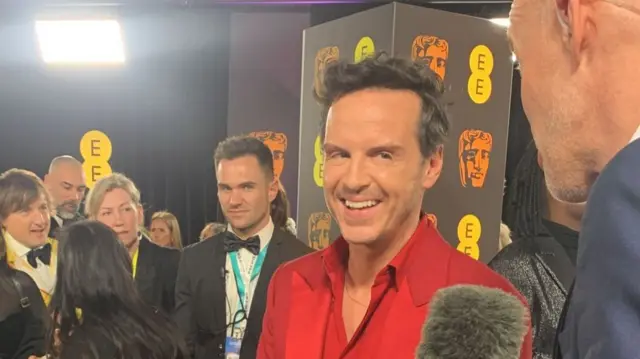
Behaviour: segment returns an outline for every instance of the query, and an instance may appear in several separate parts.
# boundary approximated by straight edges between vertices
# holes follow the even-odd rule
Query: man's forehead
[[[80,164],[70,163],[60,163],[54,167],[52,173],[63,176],[80,176],[84,175],[82,166]]]

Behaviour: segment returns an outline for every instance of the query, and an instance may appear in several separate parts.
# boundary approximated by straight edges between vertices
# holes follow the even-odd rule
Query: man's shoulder
[[[188,246],[183,249],[183,256],[206,256],[213,251],[220,241],[222,241],[224,236],[224,232],[215,235],[211,237],[192,244]]]
[[[451,256],[449,275],[449,285],[462,284],[482,285],[488,287],[501,289],[507,292],[520,295],[520,294],[507,279],[494,271],[487,265],[464,254],[454,250]]]
[[[532,257],[539,253],[539,248],[535,243],[535,238],[526,237],[528,238],[518,238],[498,252],[494,258],[489,261],[488,266],[495,271],[497,267],[509,266],[507,267],[518,267],[530,262]]]
[[[180,256],[180,250],[173,248],[161,246],[155,243],[149,239],[144,237],[146,249],[147,248],[156,255],[160,256],[169,257],[173,257]]]
[[[631,190],[630,194],[639,195],[640,189],[637,185],[637,179],[640,174],[640,140],[635,140],[617,153],[605,167],[600,174],[593,188],[593,191],[607,191],[616,191],[625,192]],[[591,196],[588,201],[591,202]]]
[[[274,232],[274,236],[277,236],[282,242],[287,251],[296,257],[302,255],[315,251],[307,245],[296,237],[290,233],[282,230],[276,229]]]
[[[304,277],[308,274],[323,270],[323,261],[322,257],[324,250],[315,251],[311,249],[312,251],[299,257],[286,262],[281,265],[280,266],[275,274],[279,277],[291,277],[295,273],[302,275]]]

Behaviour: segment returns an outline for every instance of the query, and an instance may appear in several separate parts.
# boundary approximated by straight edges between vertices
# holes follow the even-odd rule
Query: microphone
[[[434,295],[430,304],[428,316],[423,327],[422,338],[416,352],[416,359],[518,359],[526,335],[529,329],[529,312],[527,307],[515,296],[498,289],[474,285],[458,285],[438,290]]]

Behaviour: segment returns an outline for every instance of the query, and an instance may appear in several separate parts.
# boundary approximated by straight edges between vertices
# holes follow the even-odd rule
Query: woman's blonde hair
[[[141,206],[141,198],[140,193],[133,181],[121,173],[113,173],[98,180],[86,196],[85,205],[85,214],[89,217],[97,217],[98,212],[106,194],[116,189],[121,189],[128,193],[133,203],[137,206]]]
[[[152,215],[151,222],[155,220],[160,220],[164,221],[170,231],[171,245],[174,248],[179,249],[183,248],[180,228],[179,223],[175,215],[167,211],[160,211],[156,212]]]
[[[511,235],[511,231],[507,225],[503,223],[500,224],[499,241],[499,250],[501,250],[512,242]]]
[[[221,223],[211,222],[206,225],[201,232],[199,238],[200,241],[211,238],[217,234],[221,233],[225,231],[226,231],[226,225]]]

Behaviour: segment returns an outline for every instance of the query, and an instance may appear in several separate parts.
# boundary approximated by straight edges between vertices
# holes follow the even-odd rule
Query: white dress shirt
[[[56,222],[58,225],[58,227],[62,227],[63,225],[63,219],[61,218],[56,214],[57,215],[53,215],[52,217]]]
[[[251,276],[257,257],[245,248],[240,248],[237,253],[238,259],[238,266],[244,282],[248,298],[248,303],[243,303],[248,318],[256,285],[259,279],[259,275],[252,281],[250,281]],[[225,266],[226,272],[226,311],[227,323],[231,323],[241,318],[239,314],[234,321],[234,316],[237,311],[241,309],[239,299],[237,287],[234,273],[229,255],[227,253]],[[267,225],[257,233],[260,239],[260,250],[262,251],[270,241],[272,237],[274,229],[274,225],[270,218]],[[243,338],[246,325],[246,319],[234,326],[230,326],[227,330],[227,336],[232,336],[234,328],[241,331]],[[227,230],[233,233],[233,229],[228,225]]]
[[[45,265],[38,257],[36,260],[37,268],[34,268],[28,263],[27,254],[32,250],[16,240],[7,232],[4,233],[7,246],[8,249],[15,253],[16,259],[14,265],[15,269],[22,271],[30,275],[39,288],[47,293],[52,293],[56,281],[55,270],[57,265],[56,258],[52,253],[50,265]]]
[[[631,139],[630,143],[634,141],[639,138],[640,138],[640,127],[638,127],[638,128],[634,134],[633,135]]]

